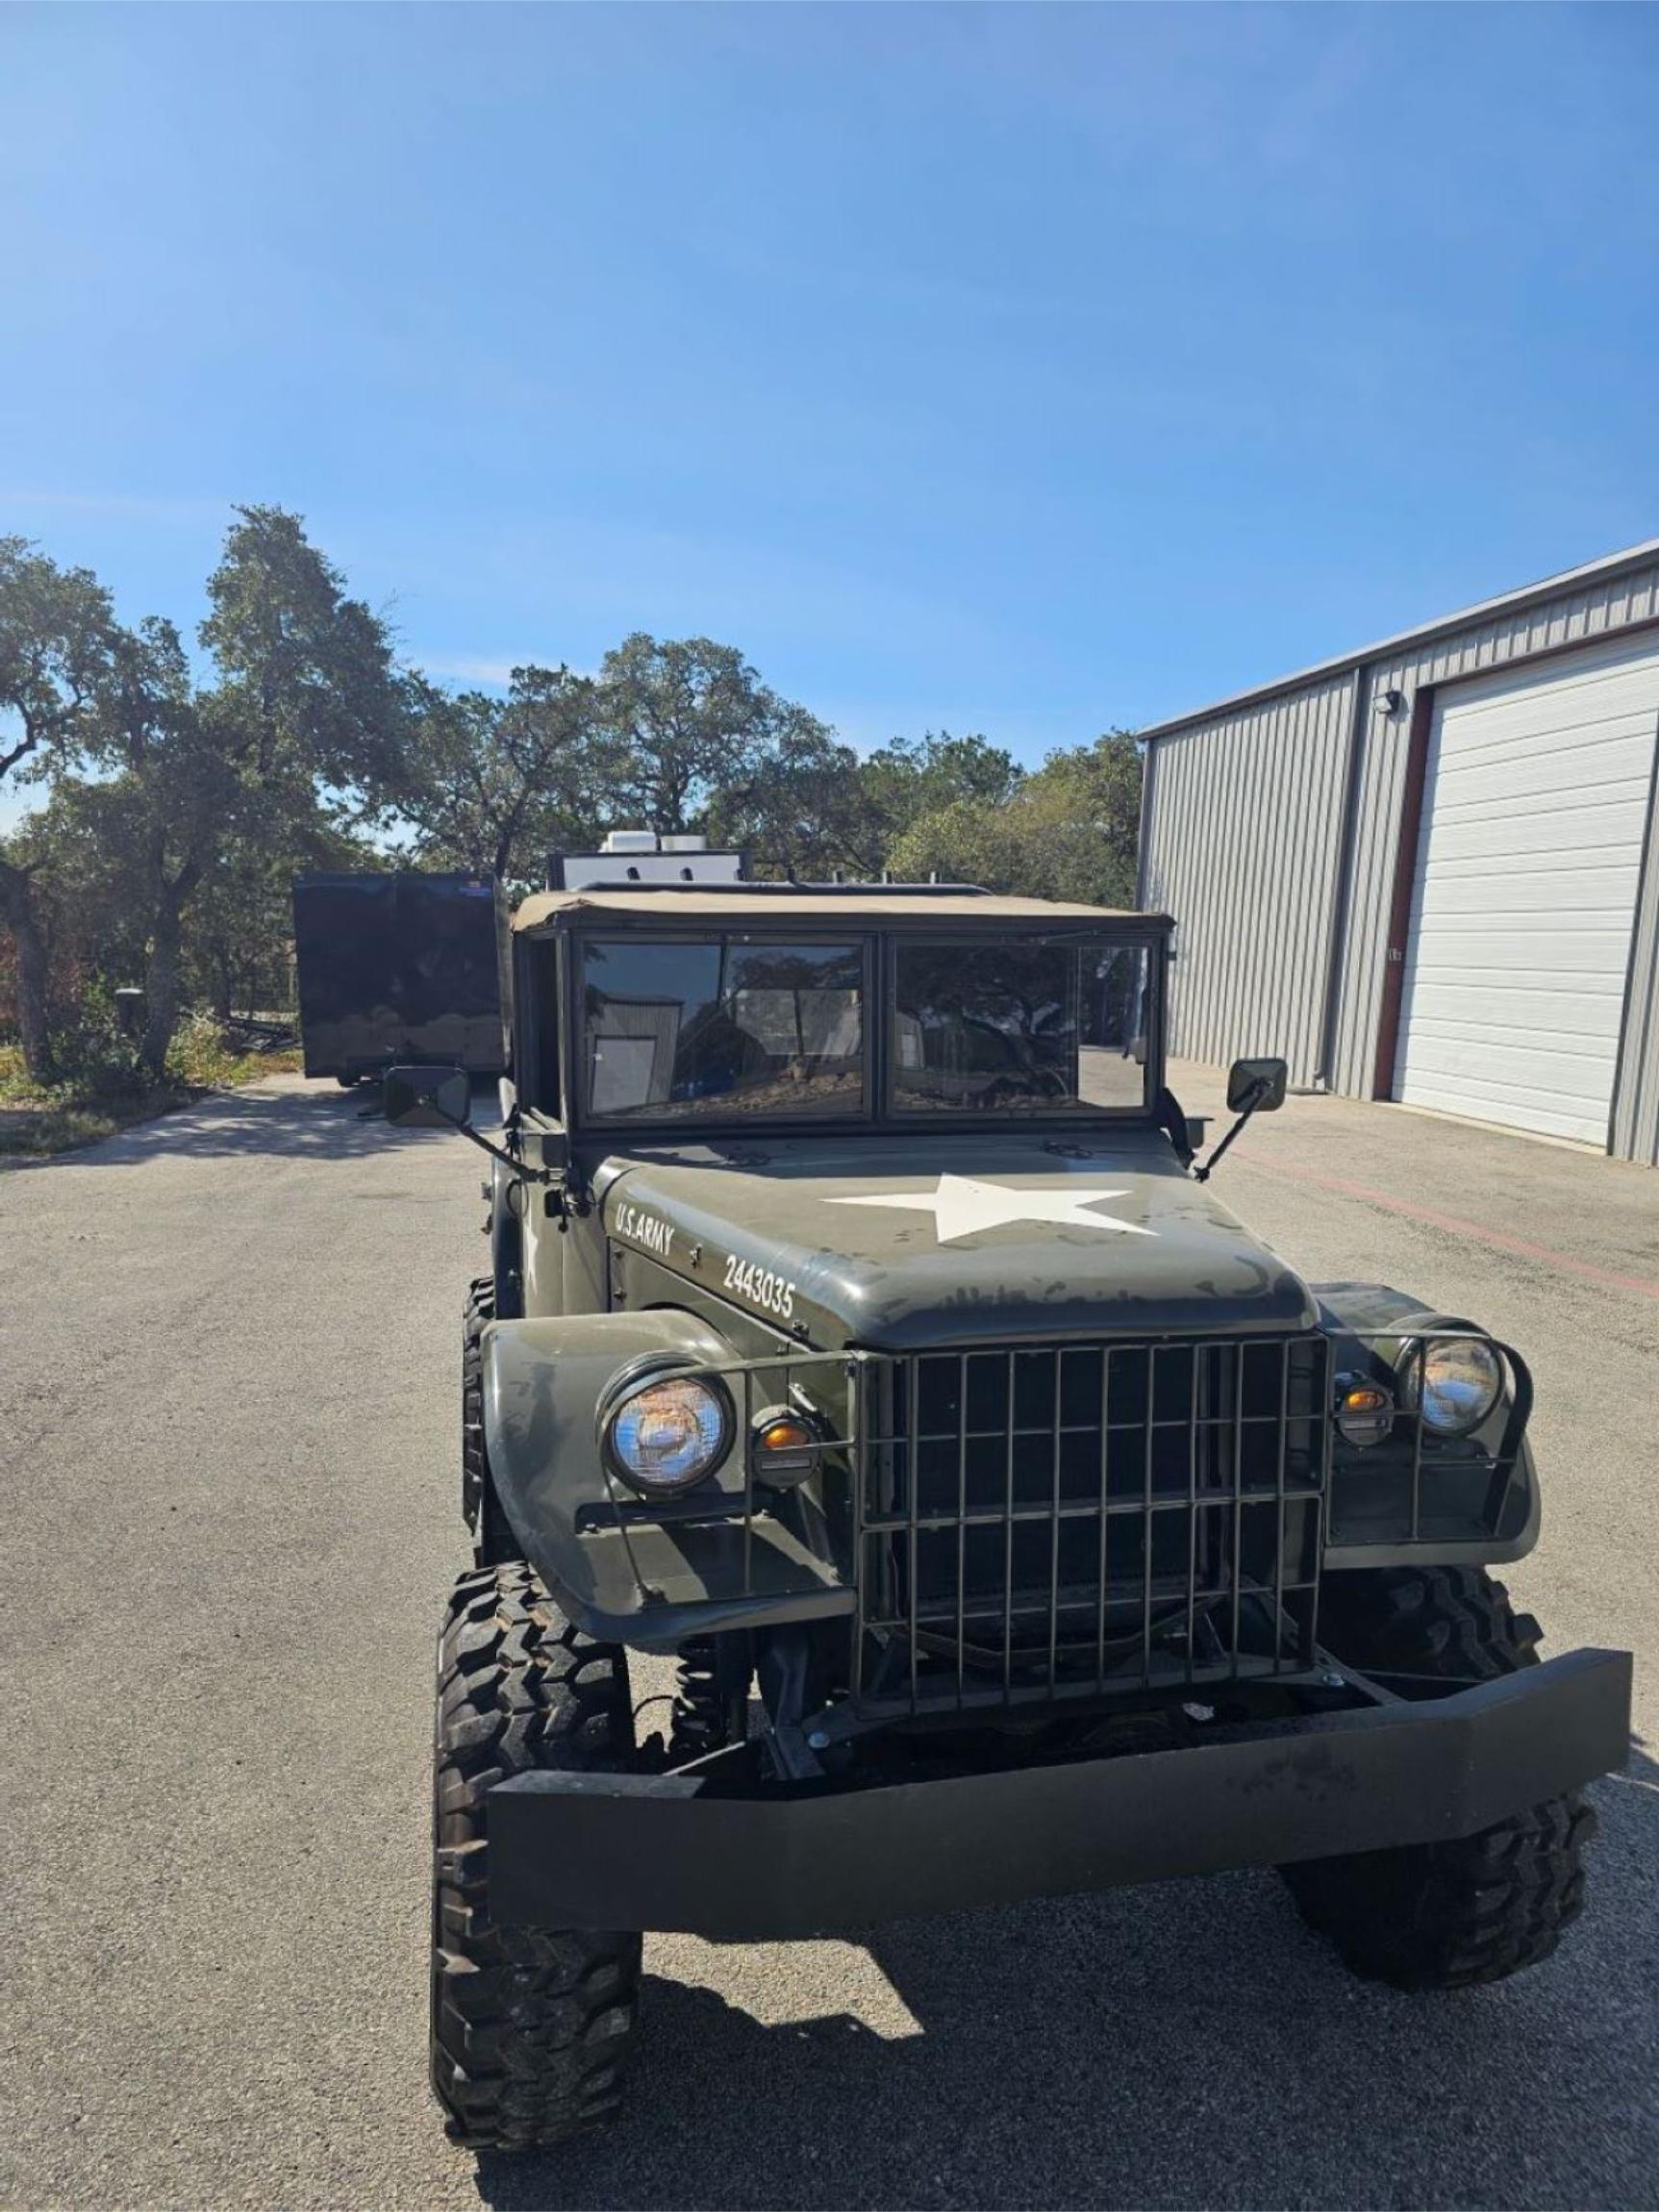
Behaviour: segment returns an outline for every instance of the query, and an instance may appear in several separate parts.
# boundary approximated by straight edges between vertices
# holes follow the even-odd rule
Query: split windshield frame
[[[940,917],[919,900],[915,919],[859,916],[849,903],[848,916],[804,923],[758,910],[753,922],[630,916],[624,924],[612,915],[585,914],[579,925],[561,924],[524,940],[526,952],[552,940],[557,961],[558,1049],[563,1104],[519,1093],[525,1104],[566,1128],[572,1140],[670,1146],[743,1140],[865,1134],[916,1136],[928,1131],[1032,1132],[1046,1137],[1158,1122],[1158,1102],[1164,1087],[1170,927],[1155,916],[1106,917],[994,935],[985,920]],[[742,1113],[695,1119],[593,1116],[584,1111],[585,1028],[582,971],[585,942],[626,937],[687,943],[811,944],[859,947],[863,996],[864,1083],[859,1111],[834,1115]],[[1076,1106],[1058,1112],[979,1109],[892,1112],[891,1071],[896,1062],[897,1011],[893,954],[905,942],[961,942],[966,954],[974,944],[1006,943],[1010,935],[1035,943],[1073,942],[1106,937],[1147,949],[1149,999],[1142,1102],[1133,1106]],[[527,987],[535,963],[526,959],[515,982]]]

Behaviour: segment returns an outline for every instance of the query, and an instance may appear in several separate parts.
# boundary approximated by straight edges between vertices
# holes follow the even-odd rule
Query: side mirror
[[[407,1127],[452,1127],[468,1123],[470,1105],[470,1079],[465,1071],[451,1066],[411,1066],[389,1068],[383,1079],[383,1105],[386,1121]]]
[[[1285,1102],[1288,1078],[1287,1063],[1281,1058],[1258,1057],[1236,1059],[1229,1072],[1226,1099],[1228,1111],[1235,1114],[1278,1110]]]

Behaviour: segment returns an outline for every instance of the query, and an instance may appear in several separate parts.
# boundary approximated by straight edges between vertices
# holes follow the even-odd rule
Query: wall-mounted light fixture
[[[1404,706],[1405,698],[1403,691],[1396,688],[1390,688],[1379,694],[1374,710],[1378,715],[1396,716]]]

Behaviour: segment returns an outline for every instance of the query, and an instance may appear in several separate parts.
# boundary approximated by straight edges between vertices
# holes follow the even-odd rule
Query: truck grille
[[[1322,1336],[1023,1346],[871,1361],[864,1371],[863,1444],[854,1474],[855,1614],[852,1692],[861,1710],[915,1713],[1055,1701],[1127,1689],[1198,1685],[1303,1671],[1314,1663],[1322,1504],[1326,1489],[1330,1347]]]

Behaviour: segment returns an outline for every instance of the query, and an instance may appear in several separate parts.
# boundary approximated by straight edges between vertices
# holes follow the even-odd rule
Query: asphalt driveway
[[[1298,1923],[1273,1876],[1252,1873],[899,1926],[859,1943],[730,1948],[674,1936],[648,1941],[648,2028],[633,2118],[554,2158],[478,2161],[445,2143],[423,2080],[426,1804],[431,1650],[444,1588],[465,1559],[455,1505],[456,1323],[464,1281],[483,1263],[477,1160],[458,1140],[359,1120],[352,1101],[287,1080],[204,1105],[58,1162],[0,1171],[0,1447],[9,1511],[0,1625],[5,1923],[0,2195],[11,2205],[1659,2205],[1659,1771],[1645,1755],[1596,1793],[1603,1822],[1589,1918],[1557,1960],[1498,1990],[1418,2000],[1354,1984]],[[1646,1659],[1659,1653],[1655,1325],[1659,1319],[1659,1175],[1393,1109],[1307,1099],[1258,1124],[1219,1172],[1214,1190],[1311,1276],[1381,1276],[1512,1338],[1535,1362],[1547,1513],[1541,1549],[1509,1577],[1557,1649],[1588,1641],[1635,1646],[1644,1735],[1659,1728]],[[1216,1079],[1189,1074],[1194,1111]]]

